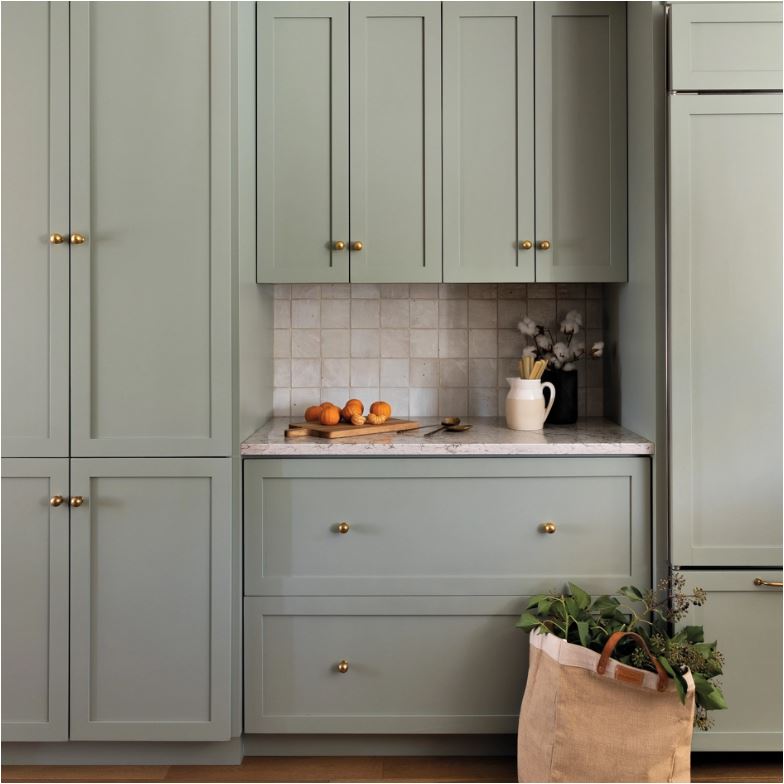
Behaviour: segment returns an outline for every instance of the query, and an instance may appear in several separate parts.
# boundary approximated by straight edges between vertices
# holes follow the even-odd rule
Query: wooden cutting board
[[[322,425],[318,423],[301,422],[291,423],[285,433],[285,437],[315,436],[325,438],[338,438],[396,432],[420,428],[420,422],[391,418],[382,424],[378,425],[367,424],[359,426],[342,423],[335,425]]]

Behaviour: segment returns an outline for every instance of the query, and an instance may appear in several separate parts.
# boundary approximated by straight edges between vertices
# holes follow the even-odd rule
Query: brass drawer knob
[[[65,238],[61,234],[57,233],[50,234],[49,240],[50,244],[57,245],[65,243]]]
[[[83,235],[77,233],[73,233],[70,238],[70,243],[74,245],[80,245],[86,243],[86,237]]]
[[[784,583],[777,581],[767,581],[760,578],[755,578],[752,583],[756,586],[762,586],[780,588],[784,587]]]
[[[73,496],[70,500],[70,506],[74,508],[80,508],[84,503],[86,499],[82,496]]]
[[[546,250],[550,249],[551,245],[550,241],[545,240],[538,242],[538,248],[541,250]]]
[[[524,240],[519,243],[519,248],[523,250],[527,250],[532,249],[533,245],[532,241],[528,240]]]
[[[345,242],[341,241],[336,241],[333,246],[336,251],[341,251],[345,249]]]
[[[62,505],[65,501],[64,497],[60,495],[55,495],[50,498],[49,502],[52,507],[58,507]]]
[[[546,521],[542,526],[542,531],[547,534],[555,534],[557,529],[556,524],[552,521]]]
[[[363,243],[359,241],[357,241],[352,244],[351,249],[354,251],[361,251],[363,248]]]
[[[350,531],[350,526],[348,522],[342,521],[337,526],[337,530],[339,534],[346,534]]]
[[[337,669],[339,673],[344,674],[348,672],[349,668],[349,662],[345,659],[340,661],[337,665]]]

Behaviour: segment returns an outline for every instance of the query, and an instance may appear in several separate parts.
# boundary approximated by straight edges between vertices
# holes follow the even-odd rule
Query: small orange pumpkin
[[[308,422],[319,422],[323,407],[320,405],[315,405],[307,408],[305,412],[305,420]]]
[[[341,414],[339,409],[336,406],[332,405],[323,407],[320,416],[320,423],[323,425],[336,425],[340,422]]]
[[[388,418],[391,416],[391,408],[390,404],[384,401],[377,401],[371,404],[370,411],[371,413]]]
[[[336,407],[337,408],[332,402],[328,401],[324,401],[320,404],[322,408],[332,407]]]
[[[341,412],[343,417],[347,422],[351,421],[352,416],[356,415],[360,416],[363,414],[364,408],[363,403],[357,399],[349,399],[347,402]]]

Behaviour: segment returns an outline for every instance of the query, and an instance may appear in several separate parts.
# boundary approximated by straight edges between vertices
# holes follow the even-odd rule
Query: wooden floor
[[[515,758],[498,757],[246,757],[242,765],[234,766],[2,766],[2,782],[210,782],[516,782]],[[694,754],[692,769],[692,782],[782,782],[782,760],[780,754]]]

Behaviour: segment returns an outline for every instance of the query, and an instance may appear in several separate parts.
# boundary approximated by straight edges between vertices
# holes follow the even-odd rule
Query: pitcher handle
[[[552,383],[548,381],[549,382],[542,382],[542,388],[549,387],[550,393],[549,401],[545,411],[544,417],[544,421],[546,421],[554,402],[556,393],[555,387]]]

